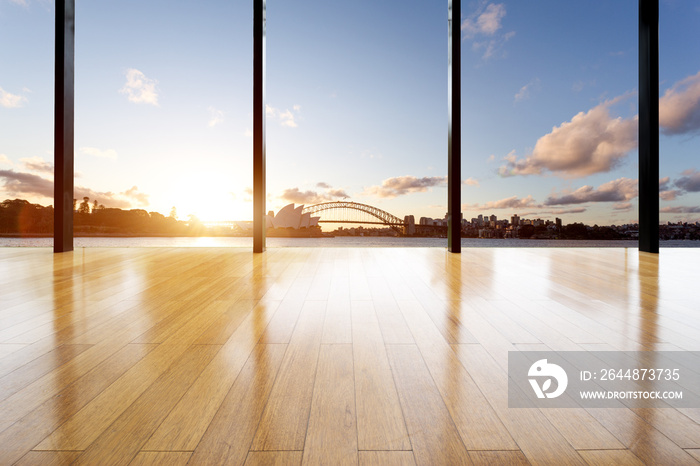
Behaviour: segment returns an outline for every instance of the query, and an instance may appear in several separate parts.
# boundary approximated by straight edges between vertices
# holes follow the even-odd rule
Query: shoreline
[[[123,233],[103,234],[78,233],[73,236],[75,238],[252,238],[252,235],[231,235],[217,234],[195,235],[175,235]],[[266,234],[266,238],[283,238],[288,239],[301,238],[305,239],[344,238],[360,238],[365,239],[388,238],[394,239],[399,241],[404,240],[427,239],[427,240],[446,239],[446,237],[438,236],[409,236],[357,235],[335,235],[328,233],[329,234],[311,235],[294,235]],[[482,238],[462,237],[461,240],[491,241],[495,240],[508,241],[628,241],[637,241],[637,238],[619,238],[615,239],[605,238]],[[53,238],[53,234],[31,233],[0,233],[0,238],[34,239],[37,238]],[[700,240],[682,240],[678,239],[673,241],[696,241],[700,244]]]

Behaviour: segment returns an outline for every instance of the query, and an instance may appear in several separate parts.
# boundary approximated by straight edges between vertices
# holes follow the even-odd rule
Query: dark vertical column
[[[265,184],[266,178],[265,155],[265,46],[266,24],[266,0],[254,0],[253,46],[254,50],[253,63],[253,143],[253,197],[254,205],[253,252],[258,253],[265,251],[266,215],[266,188]]]
[[[448,251],[455,253],[461,253],[461,77],[460,43],[461,37],[461,13],[460,0],[448,0]]]
[[[56,10],[55,27],[55,96],[54,119],[54,252],[64,252],[73,250],[73,211],[74,167],[74,46],[75,24],[75,0],[57,0],[55,6]]]
[[[659,69],[658,46],[658,17],[659,11],[658,0],[639,0],[639,170],[639,250],[652,253],[659,253]]]

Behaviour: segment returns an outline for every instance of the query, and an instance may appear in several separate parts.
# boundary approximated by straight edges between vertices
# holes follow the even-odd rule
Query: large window
[[[700,163],[698,157],[700,153],[700,60],[700,49],[698,45],[700,38],[700,8],[692,2],[661,2],[659,40],[660,68],[660,182],[661,186],[660,201],[661,239],[700,239],[700,235],[684,224],[694,224],[700,221]]]
[[[377,207],[400,218],[413,214],[416,224],[421,217],[444,218],[446,210],[447,140],[447,3],[411,0],[406,2],[296,0],[268,3],[267,24],[267,179],[268,209],[276,211],[288,203],[309,205],[337,200],[352,201]],[[326,231],[343,226],[346,230],[359,225],[321,225]],[[321,218],[333,218],[334,212],[324,212]]]
[[[637,94],[637,4],[633,1],[607,2],[571,2],[547,1],[533,4],[526,2],[484,2],[467,6],[463,20],[464,45],[463,72],[463,213],[483,236],[498,236],[592,238],[582,226],[567,228],[567,224],[608,226],[636,223],[637,159]]]
[[[180,236],[201,233],[208,222],[251,220],[252,163],[251,159],[252,7],[248,3],[207,1],[191,4],[157,1],[127,2],[79,2],[77,6],[76,57],[76,182],[75,194],[80,212],[83,199],[87,197],[91,215],[76,219],[76,234],[111,234],[114,230],[133,229],[135,223],[148,223],[146,229],[137,232]],[[129,215],[109,208],[133,211]]]
[[[0,7],[0,201],[2,205],[0,212],[0,233],[28,235],[38,232],[50,236],[52,232],[53,212],[49,209],[39,209],[28,204],[47,206],[53,204],[53,60],[54,52],[53,28],[54,18],[52,9],[43,4],[27,2],[1,2]]]

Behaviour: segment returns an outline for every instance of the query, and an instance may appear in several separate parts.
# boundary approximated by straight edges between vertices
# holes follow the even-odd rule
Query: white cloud
[[[210,116],[208,124],[209,127],[213,127],[221,123],[223,123],[224,119],[224,112],[215,108],[211,105],[208,109]]]
[[[679,190],[674,190],[670,188],[670,177],[664,177],[659,180],[659,192],[660,190],[659,196],[662,200],[669,201],[675,200],[677,196],[678,196],[684,193]]]
[[[6,193],[12,196],[30,197],[35,196],[51,199],[53,198],[53,179],[26,172],[17,172],[13,170],[0,170],[0,179],[3,183],[2,187]],[[74,195],[76,199],[81,199],[87,197],[109,207],[124,208],[129,208],[133,206],[133,201],[136,201],[139,205],[143,206],[148,204],[148,195],[140,192],[136,186],[124,192],[117,194],[110,192],[101,192],[85,187],[76,185],[74,188]]]
[[[544,210],[536,210],[518,213],[521,217],[530,216],[555,215],[582,213],[588,210],[584,207],[578,207],[574,208],[566,209]]]
[[[700,132],[700,71],[696,74],[688,77],[674,84],[670,89],[666,90],[664,94],[659,101],[659,124],[665,134],[672,135],[692,133],[696,133]]]
[[[470,177],[463,181],[463,184],[470,186],[479,186],[479,180],[472,177]]]
[[[629,211],[632,209],[632,204],[629,202],[621,202],[613,204],[612,209],[616,211],[620,211],[624,212]]]
[[[3,182],[4,191],[11,196],[33,195],[50,198],[53,198],[53,181],[49,179],[34,174],[23,172],[17,172],[11,169],[9,170],[0,170],[0,178]]]
[[[17,108],[22,107],[23,103],[27,101],[26,97],[16,94],[12,94],[6,91],[0,87],[0,106],[7,108]]]
[[[297,204],[317,204],[334,200],[348,198],[349,196],[343,189],[334,189],[324,182],[321,182],[316,185],[326,189],[326,193],[320,193],[316,191],[306,190],[308,191],[302,191],[298,188],[293,188],[285,189],[280,197],[283,200]]]
[[[393,198],[405,194],[428,191],[429,187],[440,186],[445,186],[447,182],[447,177],[429,177],[417,178],[414,176],[403,176],[385,179],[380,186],[372,186],[365,189],[362,195],[371,195],[383,198]]]
[[[505,57],[506,53],[499,53],[506,42],[515,36],[515,32],[510,32],[497,38],[483,41],[474,41],[471,48],[475,51],[483,51],[482,59],[486,60],[496,56]]]
[[[149,206],[149,195],[139,191],[137,186],[134,186],[129,189],[121,193],[120,194],[138,203],[139,206]]]
[[[629,152],[637,147],[637,134],[638,116],[627,119],[610,117],[609,107],[628,96],[622,96],[602,103],[587,112],[580,112],[569,121],[553,128],[551,132],[538,140],[532,153],[519,161],[513,151],[505,157],[507,163],[500,167],[499,173],[504,176],[542,174],[548,171],[569,178],[576,178],[609,171],[616,167]],[[659,118],[661,130],[667,135],[700,133],[700,72],[674,84],[659,100]],[[667,198],[673,194],[666,193]]]
[[[22,162],[25,168],[31,171],[48,174],[48,175],[53,176],[54,172],[54,167],[53,163],[45,161],[43,158],[36,156],[35,157],[25,158],[20,159],[20,162]]]
[[[585,113],[581,111],[568,122],[563,122],[559,127],[554,127],[550,133],[538,139],[531,154],[523,159],[518,160],[513,150],[506,158],[507,164],[500,167],[499,172],[503,176],[543,174],[547,171],[569,178],[583,177],[596,173],[607,172],[615,168],[628,153],[637,147],[637,117],[626,119],[610,117],[609,107],[620,98],[602,103]]]
[[[519,198],[516,196],[506,198],[495,201],[489,201],[484,204],[466,204],[461,207],[465,210],[472,210],[476,209],[480,210],[497,209],[517,209],[539,207],[536,203],[531,194],[524,198]]]
[[[677,206],[673,207],[669,206],[670,207],[664,207],[660,209],[660,213],[700,213],[700,206]]]
[[[623,202],[628,201],[634,198],[638,195],[638,180],[623,177],[600,185],[597,189],[588,185],[583,186],[572,192],[564,193],[561,195],[553,194],[548,197],[544,204],[549,206],[554,205],[563,205],[580,204],[590,202]]]
[[[0,154],[0,164],[4,165],[8,165],[12,166],[13,164],[13,162],[4,154]]]
[[[129,101],[136,103],[144,103],[158,106],[157,80],[146,77],[142,72],[136,69],[131,68],[126,71],[126,82],[119,92],[127,95]]]
[[[539,86],[540,81],[539,78],[535,78],[527,84],[521,87],[519,91],[515,94],[514,99],[516,103],[530,98],[530,94],[533,89]]]
[[[683,171],[682,174],[683,176],[675,181],[674,184],[679,188],[685,192],[700,192],[700,171],[693,168]]]
[[[81,147],[78,152],[88,155],[101,158],[117,159],[118,155],[116,151],[112,149],[102,150],[97,148],[91,147]]]
[[[464,20],[461,25],[461,29],[467,37],[472,37],[478,34],[493,36],[502,26],[501,21],[506,14],[506,9],[504,4],[494,4],[492,3],[485,6],[482,5],[479,9]]]
[[[297,116],[302,106],[298,105],[293,106],[294,113],[288,109],[284,111],[278,109],[266,104],[266,115],[268,118],[278,120],[280,123],[280,125],[293,128],[298,126],[295,120],[295,116]]]
[[[511,31],[504,34],[498,33],[502,26],[502,21],[506,14],[506,8],[504,4],[500,4],[481,2],[475,11],[462,21],[461,26],[461,30],[466,38],[473,39],[472,48],[475,51],[483,52],[482,59],[488,59],[496,56],[506,42],[515,36],[515,32]]]

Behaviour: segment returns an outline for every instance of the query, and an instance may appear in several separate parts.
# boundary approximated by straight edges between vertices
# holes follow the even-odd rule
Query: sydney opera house
[[[272,229],[272,232],[283,230],[297,230],[308,229],[314,227],[319,227],[319,223],[320,217],[311,217],[311,213],[302,213],[305,205],[301,205],[297,207],[293,203],[285,206],[275,215],[273,211],[269,211],[265,218],[268,232]],[[241,221],[235,224],[243,231],[253,231],[253,221]]]
[[[267,228],[289,228],[298,229],[312,227],[318,227],[318,223],[321,217],[311,217],[311,213],[302,213],[304,205],[301,205],[295,208],[293,203],[284,207],[275,215],[273,211],[269,211],[266,217]]]

